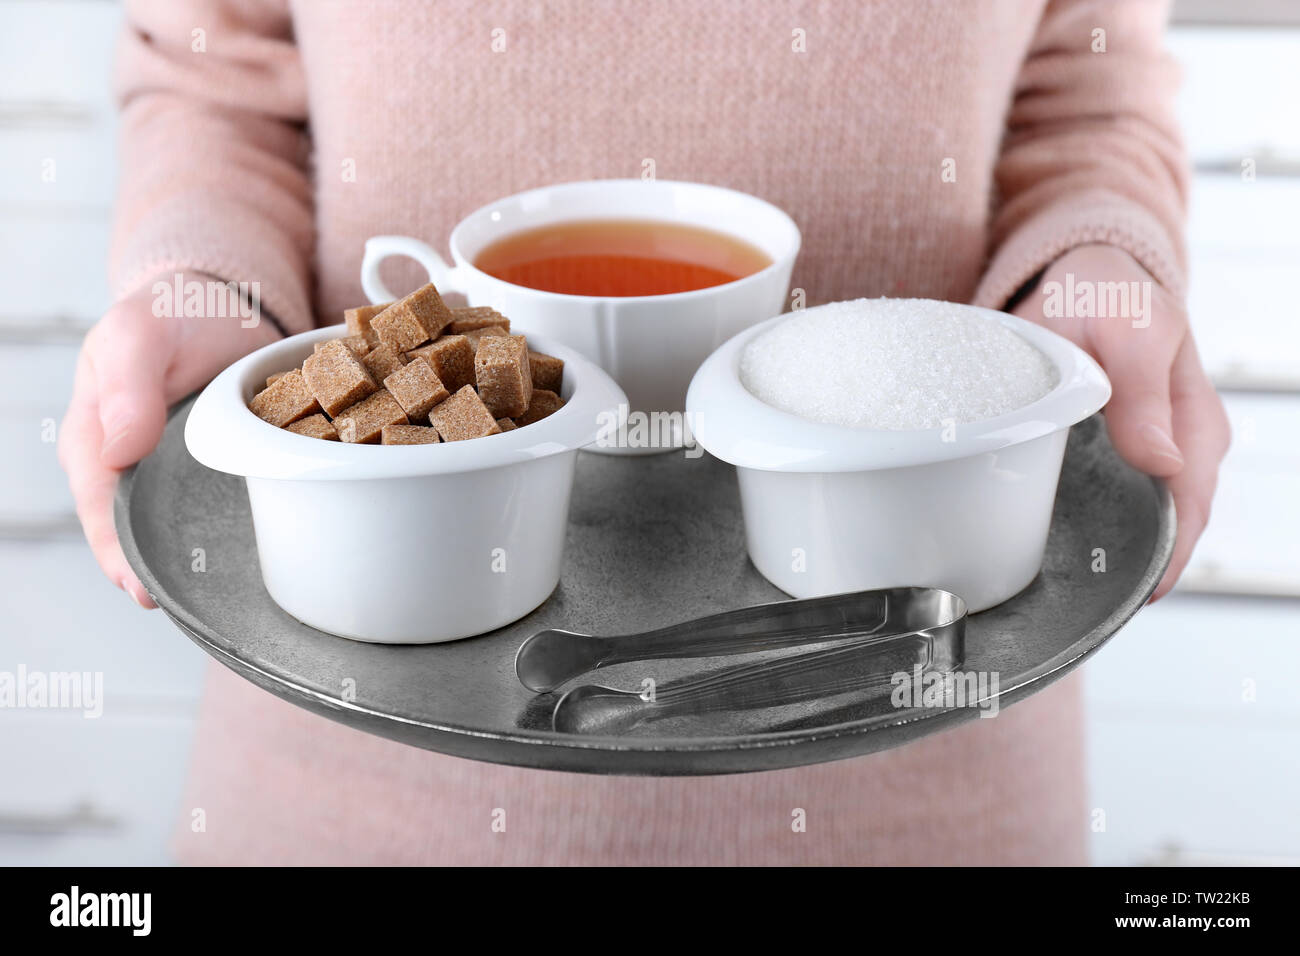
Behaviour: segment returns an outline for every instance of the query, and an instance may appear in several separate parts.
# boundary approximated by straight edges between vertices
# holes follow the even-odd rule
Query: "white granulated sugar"
[[[1054,388],[1058,375],[1050,360],[1021,336],[971,307],[931,300],[879,298],[839,302],[797,312],[751,341],[741,355],[740,372],[741,384],[765,403],[812,421],[886,430],[924,429],[986,420],[1032,403]]]

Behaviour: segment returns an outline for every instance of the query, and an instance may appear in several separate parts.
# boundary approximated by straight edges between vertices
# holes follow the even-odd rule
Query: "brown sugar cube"
[[[369,352],[369,347],[365,342],[364,337],[359,336],[346,336],[326,341],[337,341],[348,347],[359,359]],[[326,343],[322,342],[315,345],[314,350],[319,351]]]
[[[410,419],[424,418],[434,406],[448,398],[450,394],[427,361],[420,356],[384,379],[384,386],[399,403]]]
[[[311,392],[328,415],[333,416],[375,392],[379,386],[351,350],[340,340],[329,340],[304,361],[302,376]]]
[[[339,441],[338,433],[334,425],[320,412],[286,426],[286,430],[308,437],[326,440]]]
[[[475,370],[477,389],[482,400],[494,417],[518,417],[528,410],[532,395],[532,382],[525,337],[512,335],[483,337],[475,356]]]
[[[267,377],[265,387],[269,388],[272,385],[278,380],[288,374],[287,372],[280,372],[278,373],[274,373]]]
[[[278,427],[283,427],[321,410],[321,406],[301,374],[297,369],[285,373],[272,384],[253,397],[249,404],[249,409],[260,418]]]
[[[509,336],[508,330],[501,326],[491,326],[482,329],[474,330],[463,333],[473,348],[476,352],[483,337],[490,337]]]
[[[517,425],[521,427],[531,424],[548,416],[564,405],[564,401],[559,395],[552,391],[544,389],[534,389],[529,407],[524,414],[514,419]]]
[[[396,351],[405,352],[427,341],[430,337],[420,322],[409,311],[397,310],[395,304],[372,321],[372,326],[382,343],[390,346]]]
[[[506,418],[501,418],[496,420],[499,427],[502,432],[514,430],[518,427],[512,419]]]
[[[564,361],[558,358],[529,350],[528,355],[533,384],[534,388],[544,389],[558,394],[562,389]]]
[[[416,359],[426,355],[426,350],[430,349],[433,343],[427,343],[414,349],[401,353],[404,365]]]
[[[466,384],[475,383],[474,358],[474,349],[466,335],[444,335],[434,342],[407,353],[409,360],[419,355],[427,361],[447,389],[451,392],[457,391]]]
[[[460,441],[499,433],[501,429],[472,386],[466,385],[433,409],[429,416],[430,421],[444,441]]]
[[[408,351],[439,335],[452,320],[451,313],[434,286],[430,283],[394,303],[373,319],[371,324],[380,341],[391,346],[398,352]]]
[[[370,346],[364,336],[358,334],[345,336],[340,339],[359,359],[370,351]]]
[[[342,441],[350,443],[378,443],[384,425],[407,424],[407,418],[401,406],[388,391],[382,389],[348,408],[335,418],[334,424]]]
[[[510,320],[491,307],[472,307],[456,308],[451,310],[453,318],[446,331],[452,334],[460,334],[492,327],[500,327],[506,334],[510,330]]]
[[[405,359],[390,346],[381,343],[360,359],[362,364],[377,382],[381,382],[390,375],[405,366]]]
[[[381,431],[381,443],[385,445],[409,445],[439,443],[441,440],[436,429],[430,426],[396,424],[384,426]]]
[[[345,324],[350,335],[361,335],[372,348],[379,343],[379,337],[372,327],[370,321],[389,307],[392,303],[386,303],[379,305],[367,305],[345,310],[344,315]]]

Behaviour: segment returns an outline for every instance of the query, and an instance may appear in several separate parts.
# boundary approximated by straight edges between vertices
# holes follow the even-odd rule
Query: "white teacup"
[[[629,179],[560,184],[516,194],[480,208],[457,225],[450,234],[451,267],[426,242],[403,236],[376,236],[367,241],[361,272],[362,287],[373,304],[396,298],[379,276],[380,263],[392,255],[408,256],[423,265],[439,291],[465,294],[470,305],[492,307],[511,319],[512,328],[566,344],[606,369],[626,393],[632,413],[669,412],[680,422],[689,381],[705,358],[733,335],[784,310],[792,268],[801,244],[799,229],[786,213],[761,199],[722,187],[682,182]],[[724,285],[674,294],[630,297],[579,296],[535,290],[498,279],[474,267],[475,260],[488,245],[510,234],[556,223],[597,219],[650,220],[707,228],[741,239],[764,252],[772,264],[755,273]],[[624,451],[657,451],[665,446],[626,448],[631,426],[618,442]],[[676,425],[670,446],[683,440]],[[655,425],[641,431],[656,434]]]

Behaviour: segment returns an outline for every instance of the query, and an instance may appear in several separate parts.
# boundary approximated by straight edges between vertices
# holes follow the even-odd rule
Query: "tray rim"
[[[179,629],[213,659],[258,686],[295,705],[352,727],[428,750],[494,763],[567,772],[639,775],[695,775],[762,771],[805,765],[886,750],[978,717],[976,707],[910,709],[897,717],[882,716],[746,737],[628,737],[566,734],[539,729],[526,732],[487,730],[404,717],[328,695],[228,651],[223,638],[187,610],[184,604],[162,587],[139,549],[129,517],[137,464],[123,471],[114,497],[114,519],[123,553],[153,600]],[[1176,534],[1176,515],[1172,495],[1163,480],[1147,475],[1155,495],[1158,513],[1154,547],[1137,589],[1070,647],[1017,676],[1013,683],[1000,686],[996,697],[1000,710],[1043,688],[1081,664],[1124,627],[1146,604],[1171,560]],[[191,408],[195,396],[186,397],[168,410],[168,424]],[[743,758],[756,752],[778,758],[763,766],[749,766]],[[854,743],[887,735],[900,738],[876,747],[852,747]],[[546,761],[524,759],[544,752]],[[778,759],[798,752],[797,760]]]

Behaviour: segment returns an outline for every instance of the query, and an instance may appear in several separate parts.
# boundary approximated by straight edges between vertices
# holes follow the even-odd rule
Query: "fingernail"
[[[1151,452],[1157,455],[1171,459],[1180,465],[1184,464],[1184,457],[1171,436],[1157,425],[1149,423],[1140,426],[1139,431]]]
[[[106,428],[104,432],[105,438],[101,446],[101,456],[105,455],[109,450],[129,432],[132,422],[128,419],[118,419],[111,428]]]
[[[119,580],[119,586],[141,608],[148,609],[148,607],[135,592],[127,578],[124,577]]]

